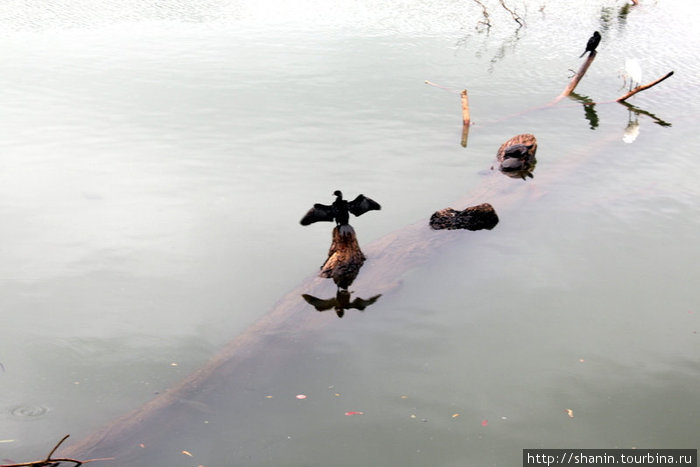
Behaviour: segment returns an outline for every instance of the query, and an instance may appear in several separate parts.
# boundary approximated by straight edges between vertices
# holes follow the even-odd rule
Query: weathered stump
[[[431,217],[429,223],[430,227],[435,230],[448,229],[446,230],[463,229],[474,231],[485,229],[490,230],[496,226],[499,221],[498,217],[493,207],[489,203],[484,203],[476,206],[469,207],[461,211],[450,208],[446,208],[436,212]]]
[[[332,278],[338,287],[345,288],[349,287],[357,276],[366,258],[360,249],[354,229],[349,225],[343,225],[334,227],[332,235],[332,242],[327,259],[321,268],[320,277],[328,278]]]

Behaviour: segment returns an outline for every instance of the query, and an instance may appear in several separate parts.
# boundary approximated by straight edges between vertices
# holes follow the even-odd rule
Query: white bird
[[[642,75],[641,67],[639,63],[636,59],[627,58],[625,61],[624,70],[624,75],[625,81],[629,78],[630,90],[634,87],[641,85],[641,73]]]

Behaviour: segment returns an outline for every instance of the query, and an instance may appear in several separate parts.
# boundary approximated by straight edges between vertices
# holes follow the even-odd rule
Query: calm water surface
[[[390,466],[519,465],[522,448],[699,448],[700,310],[697,296],[700,218],[698,106],[698,7],[692,2],[649,1],[627,11],[621,2],[593,1],[566,7],[554,2],[512,3],[528,25],[522,29],[493,1],[491,30],[476,27],[482,11],[472,2],[229,2],[210,0],[202,2],[72,2],[4,2],[1,9],[0,216],[0,304],[4,323],[0,331],[0,459],[38,460],[67,432],[78,439],[154,397],[205,363],[219,348],[264,315],[290,290],[314,275],[327,253],[331,225],[298,226],[299,217],[315,202],[330,203],[334,189],[374,197],[383,208],[353,221],[362,246],[428,217],[438,209],[492,201],[501,221],[493,231],[437,233],[451,239],[425,263],[386,280],[399,283],[365,311],[349,310],[343,319],[308,308],[316,328],[275,341],[231,382],[192,397],[186,423],[173,421],[159,445],[119,460],[119,465]],[[533,180],[511,180],[490,169],[499,144],[522,131],[538,136],[538,163]],[[597,59],[576,91],[598,104],[587,110],[575,98],[537,111],[563,90],[591,32],[604,34]],[[612,101],[624,92],[619,72],[628,56],[640,59],[645,83],[674,69],[675,76],[630,100],[640,114]],[[467,148],[460,147],[461,117],[457,90],[469,88],[473,125]],[[359,297],[378,291],[354,290]]]

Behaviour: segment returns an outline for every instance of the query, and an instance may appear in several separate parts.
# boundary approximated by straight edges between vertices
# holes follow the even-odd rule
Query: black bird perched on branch
[[[351,201],[347,201],[343,199],[341,191],[337,190],[332,194],[336,196],[336,200],[330,206],[317,203],[312,207],[300,221],[301,225],[307,225],[321,221],[326,221],[330,222],[335,221],[338,226],[347,225],[349,220],[349,214],[351,213],[357,217],[371,210],[380,210],[381,206],[373,200],[361,194]]]
[[[595,31],[591,37],[589,39],[587,43],[585,51],[583,52],[579,58],[583,57],[587,52],[591,52],[595,51],[595,50],[599,44],[601,39],[601,34],[597,31]]]

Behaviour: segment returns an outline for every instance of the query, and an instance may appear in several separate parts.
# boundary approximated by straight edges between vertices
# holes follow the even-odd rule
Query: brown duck
[[[499,147],[497,154],[497,158],[499,165],[499,170],[510,177],[519,178],[533,177],[532,173],[536,164],[535,154],[537,149],[537,142],[535,136],[531,134],[520,134],[509,139]]]

